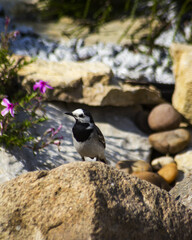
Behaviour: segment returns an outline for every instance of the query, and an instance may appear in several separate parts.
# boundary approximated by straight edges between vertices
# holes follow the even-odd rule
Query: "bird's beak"
[[[65,114],[73,117],[73,114],[70,112],[66,112]]]

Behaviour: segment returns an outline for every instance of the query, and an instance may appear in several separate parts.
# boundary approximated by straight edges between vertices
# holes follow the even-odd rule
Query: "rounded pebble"
[[[158,172],[158,173],[166,182],[170,184],[174,182],[178,174],[177,166],[176,163],[171,163],[169,164],[168,164],[161,168]]]
[[[152,171],[151,165],[148,163],[142,160],[127,160],[123,161],[120,161],[116,164],[116,168],[120,170],[130,174],[131,173],[135,172]]]
[[[165,103],[161,104],[159,104],[159,105],[153,108],[149,115],[148,119],[148,123],[151,129],[155,131],[161,131],[170,130],[178,128],[180,123],[181,123],[182,118],[181,114],[176,111],[171,104]]]
[[[190,132],[184,129],[177,129],[175,130],[168,131],[157,133],[151,134],[149,137],[149,142],[151,143],[152,147],[158,151],[163,154],[175,154],[181,151],[186,148],[190,141]]]
[[[168,183],[159,175],[155,173],[151,172],[140,172],[136,173],[134,173],[130,174],[133,175],[143,180],[145,180],[159,187],[168,191],[170,190],[170,187]]]
[[[151,161],[152,168],[155,170],[159,170],[160,169],[164,166],[170,163],[174,162],[174,161],[173,157],[167,156],[161,156],[163,157],[156,158]]]

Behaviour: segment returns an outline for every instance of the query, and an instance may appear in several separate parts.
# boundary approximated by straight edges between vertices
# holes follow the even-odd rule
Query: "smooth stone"
[[[117,162],[116,167],[118,169],[125,172],[130,174],[134,172],[153,171],[152,170],[151,165],[148,163],[142,160],[124,160],[126,161],[121,161]]]
[[[177,166],[176,163],[170,163],[161,168],[158,172],[159,175],[163,178],[170,184],[174,182],[178,174]]]
[[[151,161],[152,168],[155,170],[159,170],[160,169],[167,164],[174,162],[174,161],[173,157],[169,156],[161,156],[163,157],[156,158]]]
[[[167,103],[162,103],[153,108],[150,113],[148,119],[148,123],[150,128],[155,131],[161,131],[170,130],[178,128],[182,118],[181,114],[176,111],[171,104]]]
[[[155,173],[151,172],[136,172],[138,173],[134,173],[130,174],[133,175],[143,180],[145,180],[159,187],[168,191],[171,189],[169,185],[162,177]]]
[[[175,154],[185,149],[189,143],[190,141],[190,132],[184,129],[177,129],[175,130],[168,131],[157,133],[151,134],[149,137],[149,142],[151,143],[152,147],[158,151],[163,154]]]

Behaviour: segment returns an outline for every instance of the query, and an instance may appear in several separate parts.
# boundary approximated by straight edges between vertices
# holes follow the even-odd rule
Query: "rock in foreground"
[[[190,239],[192,232],[191,226],[192,222],[192,212],[183,205],[173,200],[168,193],[146,182],[100,163],[81,162],[77,162],[61,166],[50,171],[39,171],[27,173],[1,185],[0,194],[0,239],[7,239],[11,240],[24,239],[56,239],[54,240],[68,239],[72,240],[79,239],[114,239],[112,240],[139,239],[147,240],[154,239]]]

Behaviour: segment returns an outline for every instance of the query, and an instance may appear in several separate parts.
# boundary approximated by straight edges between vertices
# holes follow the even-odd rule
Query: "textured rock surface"
[[[48,172],[44,171],[31,172],[3,184],[0,189],[0,239],[18,240],[23,239],[27,240],[37,239],[37,235],[49,240],[74,239],[112,239],[117,240],[131,239],[156,240],[171,239],[190,239],[192,232],[192,212],[183,205],[171,198],[169,194],[146,182],[134,177],[113,169],[101,163],[85,163],[80,162],[61,166]]]
[[[112,77],[111,69],[103,63],[97,62],[49,62],[38,59],[38,60],[20,70],[19,75],[24,76],[23,87],[30,89],[31,87],[31,83],[40,79],[48,82],[55,89],[51,93],[46,95],[49,100],[56,100],[68,102],[76,102],[94,106],[128,106],[136,104],[157,104],[162,102],[160,91],[151,86],[147,87],[143,86],[133,86],[126,84],[119,86],[116,83],[113,85],[109,83]]]
[[[135,172],[152,171],[151,165],[148,163],[142,160],[123,160],[125,161],[120,161],[116,164],[116,168],[120,170],[130,174],[131,173]]]
[[[192,123],[192,67],[191,69],[192,61],[192,46],[190,45],[178,44],[172,44],[170,50],[173,60],[173,69],[175,80],[175,88],[172,100],[173,106],[191,123]]]
[[[16,177],[17,176],[23,173],[27,172],[23,163],[16,158],[16,157],[3,147],[0,147],[0,183],[4,182]]]
[[[191,174],[180,182],[176,183],[176,185],[171,189],[170,194],[175,197],[175,199],[179,200],[180,201],[189,208],[192,209],[192,195],[191,191],[192,187],[192,174]]]
[[[183,129],[175,129],[177,130],[166,131],[158,133],[151,134],[149,137],[149,140],[152,145],[155,149],[161,153],[166,154],[168,153],[173,154],[177,153],[185,149],[190,142],[190,134],[187,130]]]
[[[157,131],[161,131],[170,130],[178,128],[182,118],[181,114],[176,111],[171,104],[165,103],[163,103],[153,108],[149,115],[148,120],[149,125],[152,130]]]
[[[176,155],[174,159],[177,164],[177,166],[178,170],[182,171],[186,176],[192,174],[192,151],[190,150],[183,153],[179,154]]]

